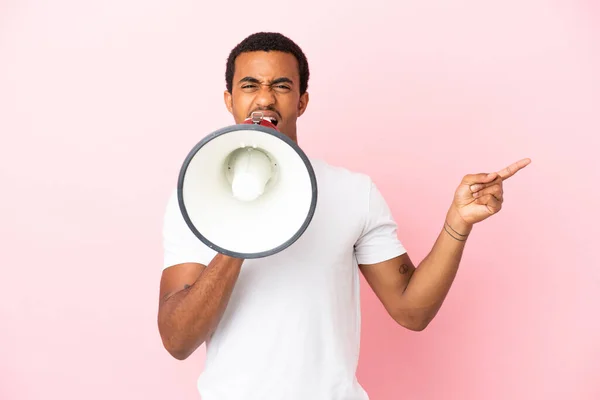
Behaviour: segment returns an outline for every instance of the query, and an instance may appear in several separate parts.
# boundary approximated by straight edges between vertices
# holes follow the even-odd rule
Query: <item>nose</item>
[[[261,107],[268,107],[274,105],[276,101],[275,95],[270,86],[266,85],[261,85],[259,89],[255,98],[255,102],[257,106]]]

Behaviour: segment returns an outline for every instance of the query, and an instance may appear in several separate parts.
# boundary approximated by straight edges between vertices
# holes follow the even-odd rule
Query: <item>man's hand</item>
[[[526,158],[514,163],[500,171],[487,174],[486,173],[466,175],[456,190],[453,203],[451,207],[451,213],[457,215],[465,225],[470,226],[487,218],[492,215],[498,213],[501,209],[503,201],[503,181],[511,177],[524,167],[531,163],[530,159]]]

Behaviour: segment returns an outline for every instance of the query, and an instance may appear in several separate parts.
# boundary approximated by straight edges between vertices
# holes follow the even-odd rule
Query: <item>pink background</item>
[[[526,156],[534,162],[506,183],[504,211],[474,228],[456,281],[439,315],[425,332],[415,333],[394,325],[367,286],[363,286],[363,340],[358,377],[374,400],[421,399],[600,399],[600,264],[597,256],[600,200],[598,158],[600,126],[600,7],[594,1],[419,1],[342,3],[318,1],[263,4],[235,1],[222,2],[133,0],[75,1],[0,1],[0,177],[2,181],[0,237],[0,399],[197,399],[195,380],[202,367],[204,347],[183,363],[175,360],[162,349],[156,326],[157,297],[162,257],[161,230],[164,205],[185,155],[205,134],[233,122],[222,103],[225,60],[230,49],[246,35],[259,30],[278,30],[299,42],[308,56],[312,73],[308,111],[299,121],[299,141],[308,154],[372,175],[386,197],[400,225],[399,235],[416,263],[426,255],[439,232],[455,188],[464,174],[496,170]]]

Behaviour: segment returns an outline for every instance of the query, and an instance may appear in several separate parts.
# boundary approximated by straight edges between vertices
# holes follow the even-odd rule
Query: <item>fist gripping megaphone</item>
[[[291,246],[305,231],[313,218],[317,201],[317,183],[313,168],[307,156],[296,143],[278,131],[276,127],[258,111],[242,123],[220,129],[206,136],[189,152],[180,170],[177,188],[178,203],[186,224],[199,240],[216,251],[236,258],[249,259],[270,256]]]

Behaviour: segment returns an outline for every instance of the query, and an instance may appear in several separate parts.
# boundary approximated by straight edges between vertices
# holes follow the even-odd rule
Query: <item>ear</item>
[[[231,114],[233,114],[232,95],[229,91],[225,90],[224,95],[224,100],[226,107]]]
[[[309,95],[308,92],[306,92],[302,95],[301,95],[299,100],[298,107],[298,117],[302,115],[305,111],[307,107],[309,99]]]

